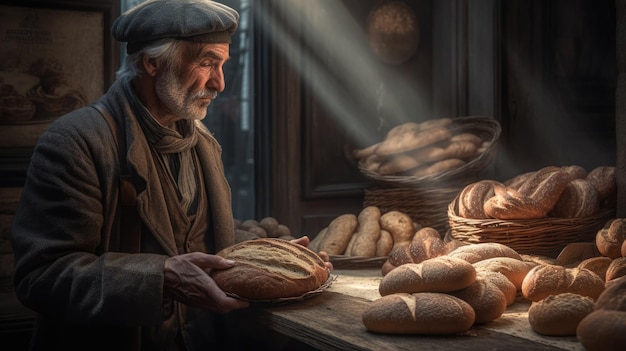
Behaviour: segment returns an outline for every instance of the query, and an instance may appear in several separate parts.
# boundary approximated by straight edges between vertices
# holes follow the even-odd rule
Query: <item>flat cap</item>
[[[230,43],[232,34],[236,31],[240,15],[233,9],[220,3],[209,0],[148,0],[126,11],[114,21],[112,28],[112,34],[115,39],[121,42],[127,42],[127,53],[131,54],[138,51],[150,43],[160,39],[171,38],[206,43]]]

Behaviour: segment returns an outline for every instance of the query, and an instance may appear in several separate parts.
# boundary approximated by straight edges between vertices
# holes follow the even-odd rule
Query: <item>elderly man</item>
[[[223,66],[229,58],[229,42],[238,25],[239,14],[227,6],[208,0],[150,0],[120,15],[113,24],[112,34],[119,41],[127,43],[128,56],[114,84],[94,105],[81,108],[57,119],[40,138],[34,152],[12,230],[15,259],[15,288],[21,302],[38,313],[33,341],[33,349],[84,350],[145,350],[224,349],[222,317],[226,312],[245,307],[249,303],[226,296],[209,276],[211,269],[229,268],[234,262],[209,254],[235,243],[230,189],[224,176],[219,144],[201,123],[209,104],[225,87]]]

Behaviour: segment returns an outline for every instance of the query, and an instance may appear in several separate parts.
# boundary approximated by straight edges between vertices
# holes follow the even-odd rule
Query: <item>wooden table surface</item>
[[[547,337],[536,334],[531,330],[527,317],[528,302],[520,298],[499,318],[486,324],[473,327],[465,333],[449,336],[400,335],[378,334],[367,331],[361,320],[362,314],[373,300],[380,298],[378,287],[381,277],[379,269],[359,269],[355,270],[335,270],[332,275],[334,279],[333,284],[322,293],[311,298],[300,301],[283,304],[259,304],[238,312],[251,325],[260,325],[287,336],[319,350],[499,350],[585,350],[575,337]]]

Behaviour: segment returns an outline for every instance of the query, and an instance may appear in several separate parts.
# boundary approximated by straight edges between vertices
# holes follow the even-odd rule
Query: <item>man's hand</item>
[[[229,297],[217,285],[213,279],[209,276],[211,269],[223,269],[232,267],[236,263],[222,257],[199,252],[194,252],[175,256],[166,259],[164,267],[164,284],[165,290],[171,294],[174,299],[190,306],[203,308],[220,313],[226,313],[236,309],[244,308],[249,306],[248,302]]]
[[[317,253],[324,262],[326,267],[329,271],[333,271],[333,266],[327,253],[323,251],[321,251]],[[310,240],[307,236],[303,236],[301,237],[290,241],[293,243],[301,245],[305,247],[306,247],[310,244]]]

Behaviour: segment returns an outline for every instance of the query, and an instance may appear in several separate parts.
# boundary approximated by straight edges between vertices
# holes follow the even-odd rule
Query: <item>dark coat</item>
[[[219,144],[198,120],[199,141],[196,147],[202,164],[213,232],[202,237],[188,238],[182,247],[177,247],[172,229],[167,220],[168,214],[158,183],[151,179],[155,175],[148,145],[118,81],[100,100],[111,112],[124,132],[128,147],[128,161],[138,184],[138,210],[144,225],[141,254],[130,254],[116,251],[107,241],[118,228],[118,183],[120,168],[116,146],[110,129],[103,117],[91,107],[84,107],[59,118],[42,134],[33,153],[22,195],[12,227],[12,240],[15,257],[14,281],[18,298],[24,305],[39,313],[34,341],[46,349],[68,350],[87,340],[88,350],[101,349],[113,350],[140,349],[154,349],[145,343],[145,336],[163,327],[177,328],[180,318],[190,312],[168,300],[163,293],[163,269],[165,260],[170,256],[193,251],[217,250],[233,244],[234,225],[231,204],[231,192],[224,175]]]

